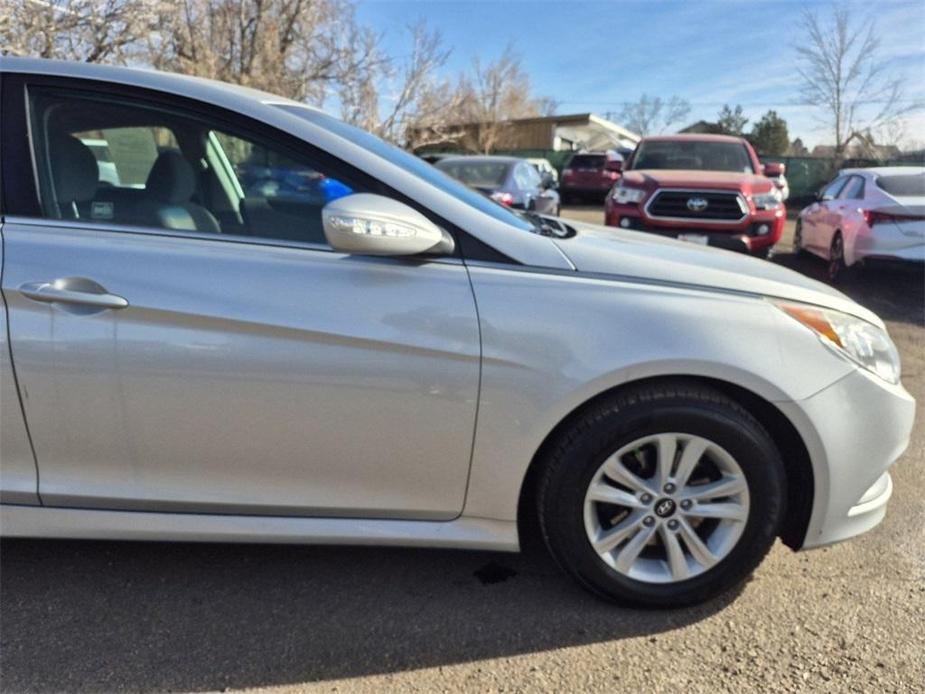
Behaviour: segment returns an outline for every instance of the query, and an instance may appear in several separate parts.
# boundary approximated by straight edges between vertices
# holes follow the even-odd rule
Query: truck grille
[[[747,214],[743,199],[736,193],[732,192],[676,191],[658,191],[645,208],[650,217],[673,218],[708,221],[737,222],[742,220]]]

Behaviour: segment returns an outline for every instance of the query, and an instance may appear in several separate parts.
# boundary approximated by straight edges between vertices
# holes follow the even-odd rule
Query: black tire
[[[539,478],[536,499],[540,531],[553,557],[562,568],[591,592],[618,603],[651,608],[672,608],[703,602],[744,582],[763,559],[776,538],[784,512],[786,480],[784,467],[778,451],[766,431],[742,406],[719,391],[694,381],[681,381],[629,388],[593,405],[581,412],[550,448]],[[691,578],[669,583],[652,583],[633,579],[608,566],[592,547],[584,527],[584,497],[589,484],[604,461],[616,450],[642,436],[666,432],[677,432],[705,437],[721,446],[735,458],[746,478],[750,500],[744,531],[726,556],[711,568]]]
[[[560,197],[560,203],[563,205],[570,205],[573,201],[573,196],[569,193],[561,192]]]
[[[772,253],[772,247],[768,246],[758,250],[753,253],[754,257],[766,260],[770,258]]]
[[[793,248],[792,250],[795,255],[804,255],[806,251],[802,244],[802,223],[799,219],[796,221],[793,242]]]
[[[829,259],[827,269],[827,278],[832,285],[843,283],[847,278],[849,272],[844,259],[844,243],[842,235],[840,231],[836,231],[831,243],[829,251]]]

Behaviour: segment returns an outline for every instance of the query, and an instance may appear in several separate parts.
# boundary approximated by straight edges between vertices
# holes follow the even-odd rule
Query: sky
[[[800,137],[807,146],[830,143],[833,138],[818,122],[818,109],[797,104],[799,81],[796,71],[796,47],[803,39],[800,17],[805,6],[825,13],[832,5],[828,0],[614,0],[610,2],[499,0],[359,0],[357,18],[384,34],[384,47],[396,58],[408,53],[406,26],[423,18],[453,50],[446,68],[450,74],[470,67],[476,55],[487,61],[498,56],[511,42],[529,74],[535,95],[555,98],[560,114],[586,112],[618,114],[626,101],[635,101],[644,93],[665,98],[676,94],[691,103],[690,123],[701,119],[715,121],[722,104],[741,104],[750,121],[746,130],[770,108],[787,120],[791,138]],[[848,1],[854,15],[865,22],[874,22],[881,38],[880,58],[886,62],[888,72],[904,77],[907,100],[925,102],[925,0]],[[906,119],[905,140],[925,142],[925,115],[924,111]]]

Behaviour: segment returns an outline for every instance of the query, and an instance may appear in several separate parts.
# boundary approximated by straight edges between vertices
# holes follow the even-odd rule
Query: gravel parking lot
[[[339,692],[421,691],[805,691],[923,691],[925,679],[925,417],[920,406],[912,445],[894,472],[895,490],[887,520],[876,530],[852,542],[798,555],[778,544],[741,593],[695,608],[666,612],[648,612],[617,608],[591,597],[558,572],[539,550],[519,555],[392,549],[12,541],[3,542],[0,572],[0,686],[5,691],[188,691],[254,689]],[[925,282],[921,273],[861,273],[844,287],[847,294],[878,312],[887,322],[904,358],[904,385],[925,404]],[[773,260],[820,278],[823,262],[780,253]],[[600,208],[578,208],[564,214],[601,222]]]

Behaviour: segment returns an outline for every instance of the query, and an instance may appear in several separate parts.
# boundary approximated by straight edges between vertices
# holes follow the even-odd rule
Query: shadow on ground
[[[578,589],[538,551],[515,555],[468,552],[358,548],[35,541],[16,540],[2,544],[2,662],[4,691],[147,691],[216,689],[309,682],[457,663],[641,635],[654,635],[704,618],[723,608],[736,594],[696,608],[663,612],[639,611],[612,607]]]
[[[908,267],[864,267],[854,266],[845,278],[837,284],[836,288],[864,306],[872,310],[885,320],[925,325],[925,275],[921,268]],[[826,261],[807,253],[798,255],[788,252],[777,252],[772,261],[820,281],[826,282]]]

